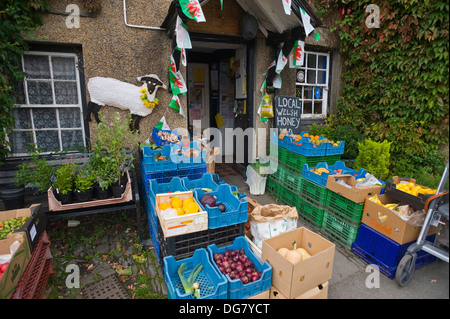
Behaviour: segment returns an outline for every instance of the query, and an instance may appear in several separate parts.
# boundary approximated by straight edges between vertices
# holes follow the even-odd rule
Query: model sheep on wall
[[[98,114],[102,107],[106,105],[116,107],[123,110],[129,110],[132,116],[132,122],[130,126],[130,130],[139,130],[139,123],[142,118],[152,113],[153,109],[158,103],[158,99],[156,99],[156,93],[159,88],[167,89],[167,87],[155,74],[151,74],[136,78],[138,81],[143,83],[141,87],[112,78],[96,77],[90,78],[87,85],[90,97],[86,115],[86,120],[90,120],[93,113],[98,124],[100,121]]]

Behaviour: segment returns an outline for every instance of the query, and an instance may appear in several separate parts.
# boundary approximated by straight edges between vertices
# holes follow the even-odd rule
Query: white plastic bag
[[[252,242],[260,249],[262,249],[262,242],[265,240],[297,228],[298,213],[296,208],[285,205],[268,204],[270,205],[259,206],[255,207],[249,216],[250,226],[250,231],[253,237]]]
[[[380,181],[371,174],[367,173],[365,176],[365,179],[359,182],[355,185],[355,187],[372,186],[377,185],[381,185]]]
[[[257,173],[249,164],[247,168],[246,174],[247,178],[246,182],[248,185],[250,189],[250,194],[255,195],[263,195],[265,192],[266,181],[267,177],[262,176]]]

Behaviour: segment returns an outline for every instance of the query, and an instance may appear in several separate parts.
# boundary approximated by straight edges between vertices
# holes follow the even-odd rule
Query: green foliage
[[[122,176],[127,168],[129,166],[133,167],[133,161],[134,159],[133,152],[137,150],[139,135],[138,131],[130,131],[129,126],[132,120],[130,112],[126,120],[121,119],[120,114],[116,113],[112,123],[108,124],[104,115],[99,112],[99,117],[101,121],[97,126],[98,130],[98,135],[94,145],[94,157],[93,161],[97,163],[96,170],[103,171],[105,180],[111,178],[106,169],[114,175],[116,180],[120,185]]]
[[[385,140],[382,142],[375,142],[370,139],[366,139],[363,143],[358,143],[359,147],[359,153],[356,159],[355,165],[355,169],[358,170],[361,168],[365,168],[368,172],[377,178],[381,180],[385,179],[389,175],[390,157],[390,148],[392,143]]]
[[[6,138],[8,134],[12,134],[12,129],[14,125],[14,118],[12,110],[14,106],[14,95],[13,86],[19,81],[23,80],[25,74],[19,69],[21,57],[28,46],[24,39],[27,33],[42,25],[41,17],[39,16],[40,12],[49,10],[49,6],[46,0],[2,0],[0,3],[0,160],[8,155],[11,144]]]
[[[56,172],[56,180],[54,184],[54,187],[56,187],[60,193],[65,195],[66,194],[73,190],[75,175],[76,164],[71,162],[65,162],[60,166]]]
[[[87,167],[80,167],[76,173],[74,177],[74,182],[75,190],[84,191],[86,191],[92,189],[96,181],[96,177],[94,176],[92,171]]]
[[[441,151],[448,144],[449,122],[449,1],[384,0],[376,2],[380,10],[380,28],[368,28],[365,23],[369,13],[365,12],[366,6],[374,2],[369,0],[353,0],[327,1],[323,0],[324,8],[332,7],[340,12],[342,18],[338,23],[338,30],[342,52],[346,55],[346,64],[336,120],[340,125],[351,125],[364,132],[367,137],[378,142],[386,140],[391,142],[391,159],[393,172],[404,167],[414,168],[424,164],[429,165],[433,174],[440,174],[444,157]]]
[[[47,162],[45,158],[39,156],[40,150],[34,146],[36,145],[32,143],[30,145],[30,151],[31,159],[29,163],[23,163],[18,166],[19,169],[16,174],[18,185],[29,186],[36,189],[41,192],[46,192],[50,188],[51,184],[51,178],[55,171],[55,168]]]

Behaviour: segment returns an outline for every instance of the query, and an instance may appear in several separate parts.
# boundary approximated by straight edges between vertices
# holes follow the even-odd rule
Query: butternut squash
[[[305,250],[307,249],[301,248],[297,248],[297,250],[302,256],[302,260],[305,260],[311,257],[311,255]]]
[[[294,240],[293,245],[293,249],[289,249],[286,254],[285,257],[287,260],[294,264],[296,264],[302,261],[303,259],[303,257],[301,253],[297,250],[296,246],[296,242]]]
[[[283,247],[279,249],[278,252],[279,253],[284,257],[285,257],[287,253],[289,250],[289,249]]]

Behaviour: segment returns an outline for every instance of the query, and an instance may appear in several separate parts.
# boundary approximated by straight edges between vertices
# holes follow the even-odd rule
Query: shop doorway
[[[206,137],[211,146],[221,147],[222,163],[228,163],[242,173],[242,168],[247,166],[249,160],[248,155],[248,142],[245,138],[245,145],[238,145],[233,129],[240,128],[245,131],[251,124],[251,114],[253,107],[249,104],[248,45],[241,43],[209,42],[194,41],[193,49],[188,51],[187,56],[188,109],[189,131],[193,135],[199,132],[194,132],[200,122],[202,131],[208,128],[218,128],[222,134],[218,140],[213,136]],[[235,155],[239,152],[241,156],[244,152],[244,158]]]

